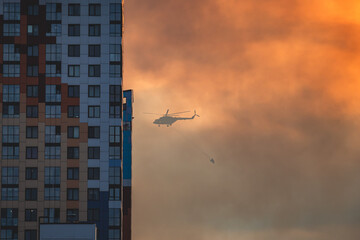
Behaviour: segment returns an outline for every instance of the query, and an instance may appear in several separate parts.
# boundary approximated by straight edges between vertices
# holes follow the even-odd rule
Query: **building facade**
[[[77,223],[81,222],[96,223],[99,240],[131,239],[131,141],[132,107],[133,96],[132,91],[123,92],[122,83],[122,66],[123,4],[122,0],[0,0],[0,124],[1,146],[0,177],[1,181],[0,204],[1,211],[0,239],[5,240],[16,239],[35,240],[38,236],[37,228],[39,219],[45,223]]]

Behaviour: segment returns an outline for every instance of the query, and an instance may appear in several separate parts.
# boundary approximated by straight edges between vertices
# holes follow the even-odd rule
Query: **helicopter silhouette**
[[[153,124],[155,124],[159,126],[160,127],[161,125],[165,125],[168,127],[172,125],[175,122],[179,120],[189,120],[194,119],[197,115],[197,117],[201,117],[200,116],[196,114],[196,110],[194,110],[194,114],[193,116],[188,118],[184,117],[176,117],[178,114],[190,112],[191,111],[187,111],[174,113],[169,114],[169,109],[167,109],[166,113],[163,115],[164,114],[150,113],[143,113],[146,114],[151,114],[158,115],[162,115],[162,117],[159,118],[154,120]]]

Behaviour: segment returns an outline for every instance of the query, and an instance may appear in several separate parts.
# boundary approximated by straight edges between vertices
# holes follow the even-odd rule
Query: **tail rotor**
[[[200,117],[197,113],[196,115],[196,110],[194,110],[194,118],[195,116]]]

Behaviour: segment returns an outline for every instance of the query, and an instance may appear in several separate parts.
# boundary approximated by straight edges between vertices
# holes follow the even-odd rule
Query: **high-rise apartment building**
[[[123,92],[122,85],[122,62],[123,4],[122,0],[0,0],[0,133],[1,139],[0,156],[1,178],[0,206],[1,210],[0,233],[0,240],[36,240],[38,235],[38,221],[46,223],[79,223],[83,222],[96,223],[99,240],[131,239],[131,136],[133,95],[131,90]]]

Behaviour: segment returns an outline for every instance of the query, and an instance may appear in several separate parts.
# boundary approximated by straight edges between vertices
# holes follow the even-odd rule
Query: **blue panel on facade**
[[[124,141],[123,142],[123,150],[124,148],[123,155],[123,160],[124,158],[123,167],[123,178],[126,179],[131,179],[131,168],[132,162],[131,147],[132,149],[131,140],[131,131],[124,131],[123,134]]]
[[[100,192],[100,201],[88,201],[88,208],[99,208],[100,210],[100,221],[96,223],[99,232],[98,233],[98,240],[107,240],[108,238],[109,217],[109,203],[108,205],[109,197],[109,193],[107,192],[102,192],[104,191]]]
[[[133,110],[132,106],[133,100],[133,91],[131,90],[127,90],[129,91],[124,91],[124,98],[126,99],[126,103],[124,104],[123,119],[124,123],[123,138],[123,179],[131,179],[132,175],[132,138],[131,140],[132,134],[132,126]]]
[[[132,112],[133,93],[133,91],[131,90],[127,90],[123,92],[124,97],[126,100],[126,104],[124,104],[123,119],[124,122],[131,122],[132,120],[133,115]]]

